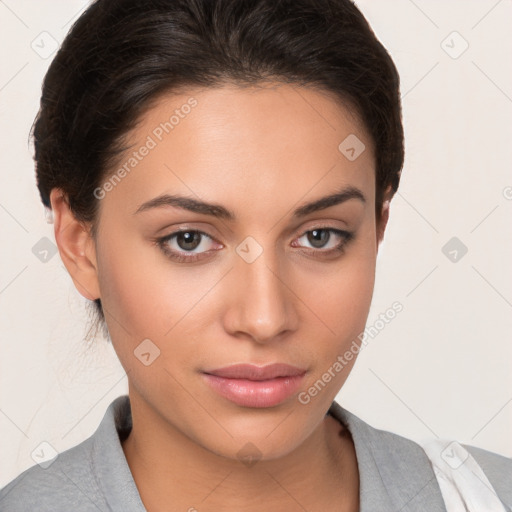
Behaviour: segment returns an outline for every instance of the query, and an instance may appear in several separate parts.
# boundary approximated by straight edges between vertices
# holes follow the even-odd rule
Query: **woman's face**
[[[144,116],[131,135],[132,148],[124,154],[113,178],[96,191],[100,206],[96,258],[98,284],[112,343],[128,376],[132,408],[137,408],[148,429],[177,432],[210,451],[233,459],[245,445],[269,460],[294,451],[319,425],[355,362],[342,356],[348,351],[357,352],[354,344],[365,325],[373,291],[377,248],[375,213],[375,160],[372,142],[356,118],[327,95],[310,89],[275,84],[265,88],[238,88],[234,86],[204,89],[162,98]],[[261,367],[277,363],[292,365],[297,371],[279,370],[271,375],[228,374],[212,376],[219,369],[244,363]],[[304,207],[334,194],[342,194],[336,201]],[[165,196],[188,198],[189,202],[169,204]]]

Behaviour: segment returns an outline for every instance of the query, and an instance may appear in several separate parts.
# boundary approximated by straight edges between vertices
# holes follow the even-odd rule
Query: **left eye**
[[[305,238],[307,242],[311,244],[313,249],[320,249],[328,251],[328,250],[337,248],[341,246],[350,239],[350,233],[340,230],[332,228],[318,228],[305,232],[302,236],[297,239],[300,240]],[[335,241],[337,237],[339,241]],[[332,236],[334,233],[335,237]]]

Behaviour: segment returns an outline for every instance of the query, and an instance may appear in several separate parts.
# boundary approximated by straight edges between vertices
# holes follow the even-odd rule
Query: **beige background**
[[[362,351],[359,361],[338,398],[342,405],[373,425],[422,442],[435,437],[453,439],[512,456],[512,385],[511,378],[512,276],[511,264],[512,162],[512,37],[509,27],[512,11],[511,0],[386,0],[366,0],[357,2],[395,61],[401,73],[407,156],[401,186],[391,206],[391,220],[378,262],[376,290],[368,322],[369,326],[397,300],[405,307]],[[57,253],[43,264],[32,251],[44,236],[53,242],[53,225],[47,224],[35,184],[28,133],[38,107],[41,81],[52,57],[44,54],[60,42],[86,4],[76,1],[0,1],[0,47],[2,51],[0,71],[1,160],[0,221],[2,241],[0,275],[0,487],[35,462],[30,455],[44,440],[60,451],[75,445],[93,433],[112,399],[127,392],[127,380],[111,348],[102,339],[88,347],[83,340],[86,330],[85,300],[76,291]],[[457,262],[450,261],[441,248],[455,236],[469,249]]]

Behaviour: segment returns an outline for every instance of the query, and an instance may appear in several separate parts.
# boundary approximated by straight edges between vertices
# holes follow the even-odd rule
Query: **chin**
[[[298,448],[312,433],[324,417],[324,411],[318,413],[318,422],[316,417],[309,417],[313,412],[312,408],[305,407],[295,401],[292,406],[297,410],[282,407],[259,409],[240,408],[230,416],[229,414],[217,418],[223,428],[222,433],[216,437],[202,440],[203,447],[216,454],[229,459],[237,459],[242,462],[259,460],[266,461],[278,459],[286,456]],[[219,429],[214,433],[219,434]],[[304,415],[309,412],[309,416]]]

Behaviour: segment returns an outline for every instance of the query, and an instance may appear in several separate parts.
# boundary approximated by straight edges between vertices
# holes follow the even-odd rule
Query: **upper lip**
[[[258,366],[250,364],[237,364],[217,369],[207,371],[205,373],[219,377],[235,379],[244,379],[258,381],[266,380],[281,377],[288,377],[302,375],[306,372],[306,370],[284,363],[276,363],[263,366]]]

